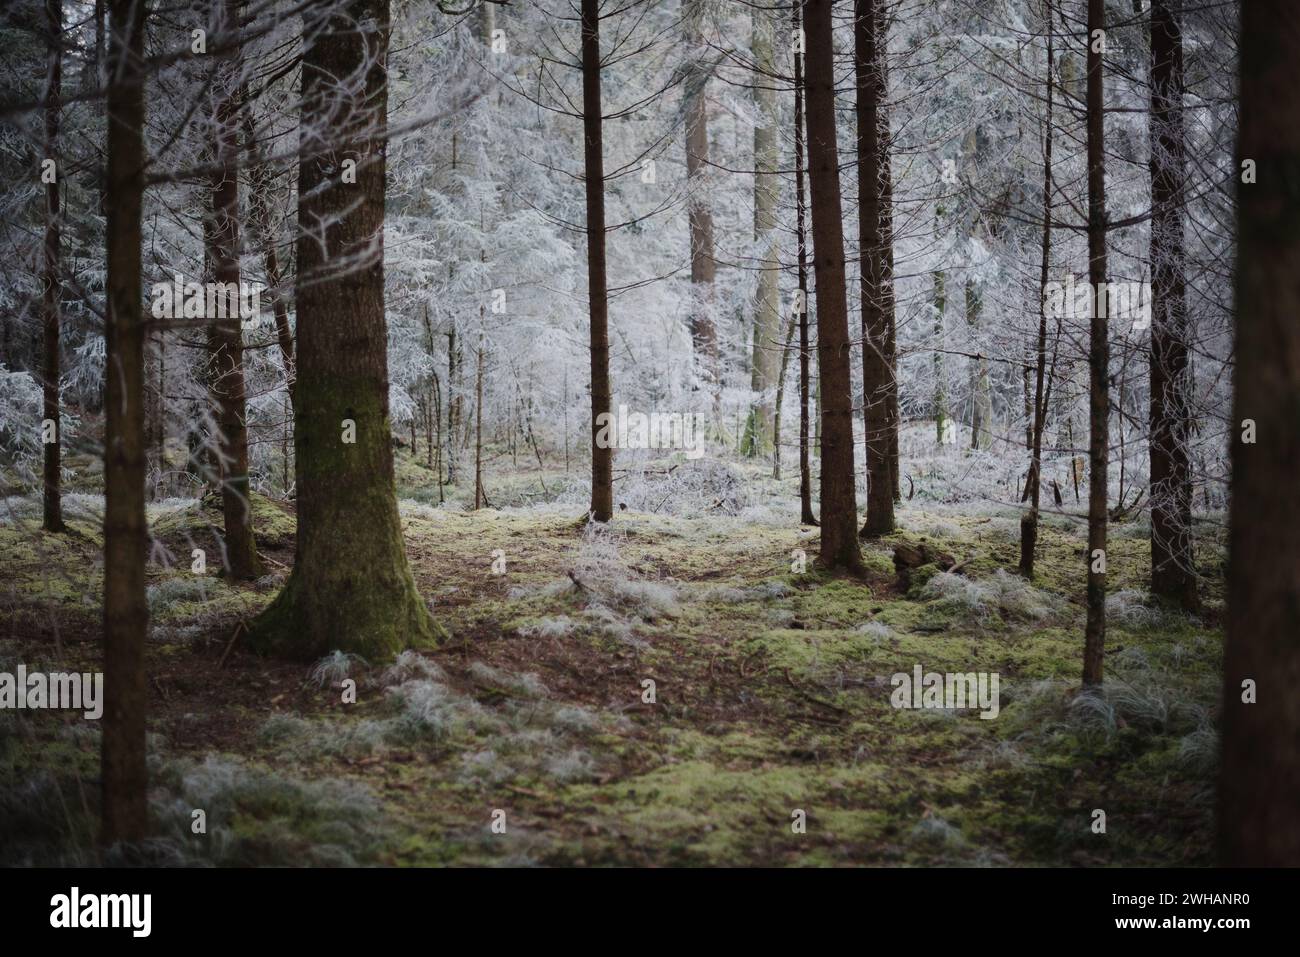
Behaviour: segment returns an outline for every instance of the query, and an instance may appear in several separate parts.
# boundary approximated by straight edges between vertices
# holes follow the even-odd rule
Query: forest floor
[[[1207,613],[1197,618],[1150,606],[1142,590],[1149,553],[1143,525],[1113,527],[1108,558],[1111,595],[1104,690],[1081,696],[1083,530],[1075,516],[1049,516],[1040,534],[1039,575],[1032,585],[1015,576],[1018,523],[1015,511],[905,502],[898,535],[867,545],[864,579],[831,578],[815,570],[816,528],[798,528],[773,507],[684,517],[628,508],[605,531],[586,528],[581,508],[559,502],[476,512],[427,504],[437,487],[411,490],[413,461],[399,468],[406,547],[418,585],[450,637],[440,648],[406,654],[391,666],[334,656],[313,667],[258,659],[239,646],[239,626],[270,600],[293,558],[291,509],[258,497],[255,510],[260,546],[277,573],[245,586],[191,573],[187,556],[219,517],[199,501],[168,500],[149,509],[154,537],[176,563],[150,562],[149,720],[155,862],[180,864],[905,865],[1202,865],[1210,862],[1221,648],[1222,544],[1215,532],[1198,541],[1198,560],[1208,580]],[[94,496],[69,496],[70,533],[40,534],[38,501],[10,498],[0,525],[0,670],[100,670],[102,559]],[[91,863],[98,788],[98,727],[69,712],[0,711],[0,863]],[[891,674],[925,672],[997,672],[1001,712],[987,721],[975,710],[903,710],[891,706]],[[904,591],[889,556],[898,542],[927,542],[963,561],[958,575],[924,566]],[[205,811],[206,834],[191,833],[195,809]],[[356,703],[343,703],[345,678],[357,682]],[[798,548],[808,553],[808,571],[792,570]],[[505,574],[492,572],[495,549],[505,555]],[[1095,809],[1105,811],[1105,833],[1094,831]]]

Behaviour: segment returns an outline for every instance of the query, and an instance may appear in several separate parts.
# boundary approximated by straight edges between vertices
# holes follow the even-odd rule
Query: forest
[[[1283,0],[9,0],[0,13],[0,866],[1206,867],[1300,865],[1300,88],[1300,7]]]

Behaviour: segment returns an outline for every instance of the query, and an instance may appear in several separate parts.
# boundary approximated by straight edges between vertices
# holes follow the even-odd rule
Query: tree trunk
[[[405,554],[395,497],[388,382],[383,260],[387,83],[385,64],[389,26],[389,0],[353,0],[346,6],[308,17],[303,34],[312,38],[303,53],[297,262],[298,366],[295,442],[298,521],[296,560],[287,585],[252,627],[248,642],[258,651],[300,659],[318,658],[333,649],[356,653],[373,662],[434,641],[437,631],[415,586]],[[346,182],[342,171],[355,162],[355,183]],[[343,119],[338,116],[340,100],[350,101]]]
[[[211,222],[206,234],[213,281],[218,283],[217,314],[208,316],[208,340],[211,368],[209,383],[220,431],[218,461],[225,535],[224,565],[233,579],[252,580],[265,575],[265,568],[257,553],[253,534],[249,479],[245,389],[239,288],[241,275],[239,243],[238,119],[241,60],[238,44],[238,0],[225,0],[220,6],[216,31],[226,36],[232,50],[217,63],[212,92],[217,99],[212,118],[214,171],[211,175]]]
[[[945,276],[942,270],[935,270],[933,274],[934,332],[936,347],[933,357],[934,389],[933,396],[933,405],[936,429],[936,443],[942,446],[944,442],[947,417],[947,403],[944,379],[944,360],[941,350],[943,346],[946,304],[946,287]]]
[[[988,364],[988,360],[979,351],[977,345],[977,358],[971,359],[970,391],[971,395],[971,450],[992,450],[992,403]],[[982,310],[982,299],[976,283],[968,276],[965,286],[965,299],[967,322],[973,340],[980,327]]]
[[[148,532],[145,513],[144,320],[141,265],[141,223],[145,165],[143,45],[146,5],[140,0],[110,0],[108,115],[106,189],[106,248],[107,292],[105,412],[104,629],[104,711],[102,723],[102,843],[139,842],[147,832],[147,781],[145,727],[147,696],[144,656],[149,614],[144,580]]]
[[[745,450],[755,456],[764,454],[773,441],[773,392],[781,359],[777,346],[780,330],[778,242],[777,233],[777,126],[779,122],[771,22],[767,11],[755,7],[751,12],[753,28],[752,51],[755,63],[754,90],[756,121],[753,136],[755,169],[754,188],[754,232],[760,263],[758,277],[752,347],[751,388],[758,397],[751,411]]]
[[[1047,44],[1045,69],[1047,86],[1043,154],[1043,218],[1039,294],[1039,320],[1036,355],[1035,380],[1030,441],[1031,459],[1026,491],[1030,501],[1030,509],[1021,519],[1019,572],[1027,578],[1033,578],[1041,496],[1041,455],[1043,430],[1046,419],[1047,400],[1044,394],[1047,324],[1046,288],[1049,280],[1052,226],[1052,180],[1054,79],[1054,16],[1050,0],[1045,3],[1045,21]]]
[[[447,333],[448,345],[447,432],[445,442],[447,459],[447,483],[454,485],[459,480],[459,427],[461,416],[461,380],[462,362],[460,341],[456,333],[456,324],[454,314]]]
[[[852,352],[848,331],[842,216],[836,128],[831,0],[809,0],[805,7],[807,55],[807,114],[815,277],[818,300],[818,348],[822,409],[821,448],[821,562],[829,569],[861,570],[861,556],[857,538],[853,432],[853,405],[850,366]]]
[[[897,358],[896,296],[894,286],[895,262],[893,225],[892,152],[892,135],[887,104],[888,88],[887,57],[882,56],[879,61],[882,95],[882,102],[877,106],[880,119],[880,146],[882,187],[881,202],[881,230],[885,253],[885,274],[882,281],[882,300],[887,326],[885,352],[889,367],[887,390],[890,474],[894,502],[901,502],[899,439],[900,421]],[[882,49],[887,49],[887,31],[883,17],[879,33]]]
[[[251,102],[246,104],[243,116],[245,147],[250,159],[249,178],[250,185],[249,218],[252,230],[258,234],[263,248],[264,266],[271,299],[278,346],[291,405],[295,391],[294,340],[288,317],[288,298],[283,287],[283,272],[279,258],[269,196],[272,174],[256,141],[256,132]]]
[[[588,242],[588,282],[590,306],[590,389],[591,393],[592,483],[591,516],[596,521],[609,522],[613,513],[611,443],[598,441],[601,417],[609,418],[612,397],[609,369],[608,308],[606,253],[600,34],[599,29],[599,0],[582,0],[582,56],[587,230]]]
[[[810,373],[811,353],[809,319],[810,305],[808,279],[804,159],[805,155],[805,130],[803,61],[804,53],[796,43],[794,57],[794,135],[798,277],[798,296],[797,301],[800,342],[800,387],[799,466],[800,480],[801,524],[815,527],[818,523],[812,509],[810,451]],[[802,36],[801,3],[793,3],[794,37]]]
[[[877,36],[882,17],[879,0],[855,0],[854,53],[855,67],[859,202],[859,235],[863,377],[864,453],[868,485],[865,522],[859,534],[865,538],[887,535],[894,531],[894,482],[891,474],[889,395],[893,361],[889,355],[889,320],[884,308],[887,261],[881,226],[881,198],[883,190],[878,106],[884,97],[882,70],[883,52]]]
[[[1187,340],[1188,330],[1185,300],[1183,213],[1184,193],[1183,49],[1179,16],[1180,0],[1151,0],[1151,68],[1150,158],[1152,209],[1151,238],[1152,298],[1150,365],[1150,472],[1148,501],[1151,509],[1151,592],[1193,611],[1199,605],[1191,536],[1191,474],[1189,456],[1191,432],[1191,390]]]
[[[63,25],[62,0],[46,0],[47,27],[50,32],[45,110],[45,160],[54,162],[54,174],[46,187],[43,281],[43,418],[54,426],[52,441],[46,441],[43,448],[43,528],[51,533],[65,531],[61,508],[61,468],[60,369],[61,243],[60,182],[63,172],[57,161],[61,100],[62,63],[61,50]]]
[[[717,337],[713,316],[714,285],[716,270],[713,236],[713,222],[704,184],[709,164],[709,146],[706,92],[708,75],[705,67],[697,57],[702,40],[700,24],[704,9],[701,0],[687,0],[685,30],[691,58],[690,69],[684,86],[686,138],[686,160],[688,183],[688,212],[691,260],[692,304],[690,326],[697,357],[701,361],[715,396],[721,387]]]
[[[1098,685],[1103,681],[1103,660],[1106,624],[1105,618],[1107,521],[1109,396],[1108,391],[1109,350],[1106,293],[1107,256],[1106,247],[1103,57],[1099,44],[1092,40],[1104,29],[1104,0],[1088,0],[1088,38],[1086,107],[1087,123],[1089,279],[1095,294],[1090,323],[1089,373],[1090,377],[1089,488],[1088,546],[1084,561],[1087,572],[1086,621],[1083,684]]]
[[[481,308],[479,338],[476,357],[475,458],[475,478],[474,509],[479,509],[484,506],[486,498],[482,478],[482,434],[483,412],[484,356],[484,342],[483,317]]]
[[[1254,159],[1258,182],[1238,185],[1237,326],[1235,354],[1227,630],[1224,666],[1222,771],[1220,781],[1219,838],[1220,863],[1230,866],[1300,866],[1300,767],[1295,758],[1300,735],[1300,644],[1296,640],[1300,609],[1300,539],[1294,531],[1300,509],[1300,431],[1300,330],[1295,319],[1300,306],[1300,221],[1295,184],[1300,162],[1300,91],[1295,82],[1295,64],[1300,58],[1300,31],[1293,4],[1284,0],[1252,0],[1242,5],[1239,160]],[[1254,421],[1257,443],[1242,442],[1243,421]],[[1243,702],[1245,681],[1257,685],[1257,703]]]

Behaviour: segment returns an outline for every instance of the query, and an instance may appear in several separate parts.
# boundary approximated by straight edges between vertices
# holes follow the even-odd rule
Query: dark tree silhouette
[[[149,616],[145,584],[145,559],[148,533],[145,514],[144,313],[141,282],[142,212],[145,167],[143,38],[146,14],[145,0],[109,0],[110,23],[107,100],[106,241],[107,291],[105,414],[105,489],[104,712],[102,720],[102,842],[137,842],[145,837],[147,825],[147,778],[145,733],[146,687],[144,652]]]
[[[1300,510],[1300,431],[1295,427],[1300,411],[1300,213],[1295,185],[1300,168],[1300,91],[1295,82],[1295,64],[1300,58],[1300,10],[1287,0],[1250,0],[1242,6],[1239,160],[1256,163],[1256,183],[1238,183],[1238,257],[1227,628],[1223,700],[1223,756],[1220,780],[1219,846],[1221,863],[1233,866],[1300,866],[1300,765],[1296,753],[1300,722],[1300,538],[1294,531]],[[1257,703],[1246,703],[1244,681],[1256,685]],[[1243,441],[1244,421],[1254,422],[1254,442]]]

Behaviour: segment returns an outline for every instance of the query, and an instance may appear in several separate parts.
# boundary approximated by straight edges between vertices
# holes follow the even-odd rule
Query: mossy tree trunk
[[[1300,192],[1300,89],[1295,82],[1295,64],[1300,58],[1300,28],[1292,0],[1250,0],[1242,5],[1239,161],[1254,160],[1258,181],[1238,184],[1238,256],[1231,491],[1227,629],[1223,694],[1223,756],[1220,780],[1219,839],[1220,863],[1230,866],[1300,866],[1300,764],[1295,756],[1300,730],[1300,645],[1296,635],[1300,611],[1300,537],[1295,534],[1296,515],[1300,513],[1300,429],[1300,323]],[[1243,421],[1255,423],[1254,443],[1243,442]],[[1249,680],[1256,687],[1248,702],[1243,684]]]
[[[809,0],[805,8],[807,56],[807,114],[815,279],[818,302],[818,348],[822,410],[821,447],[821,562],[829,569],[861,570],[861,555],[857,537],[855,487],[852,383],[850,370],[852,347],[849,339],[841,199],[836,125],[831,0]]]
[[[263,653],[310,660],[337,648],[376,661],[436,640],[436,629],[415,586],[405,555],[395,496],[388,389],[383,257],[387,83],[385,60],[389,27],[389,0],[357,0],[316,16],[328,21],[304,24],[304,35],[312,38],[303,55],[302,130],[300,134],[297,299],[296,467],[298,519],[296,561],[287,584],[250,630],[250,645]]]

